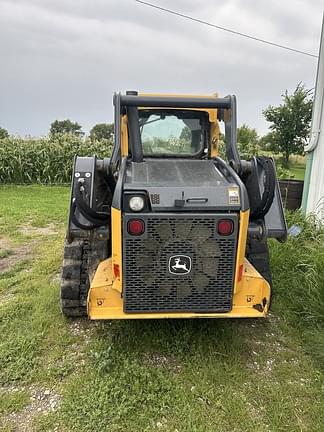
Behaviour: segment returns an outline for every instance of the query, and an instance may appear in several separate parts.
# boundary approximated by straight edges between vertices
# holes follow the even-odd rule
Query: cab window
[[[159,155],[188,155],[192,156],[203,152],[206,142],[205,137],[207,117],[206,119],[206,113],[196,111],[166,110],[160,111],[154,110],[139,110],[140,128],[143,151],[144,155],[150,156]]]

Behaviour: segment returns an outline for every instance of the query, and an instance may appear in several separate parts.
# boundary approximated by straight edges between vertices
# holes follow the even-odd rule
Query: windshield
[[[194,155],[200,153],[204,147],[204,135],[206,119],[206,114],[202,112],[194,111],[166,110],[161,111],[157,110],[139,110],[140,128],[143,151],[144,155]]]

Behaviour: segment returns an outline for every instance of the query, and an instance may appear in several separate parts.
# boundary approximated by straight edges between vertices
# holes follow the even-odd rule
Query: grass
[[[304,180],[306,167],[305,163],[296,163],[292,162],[289,167],[289,173],[294,179],[299,180]]]
[[[324,430],[323,393],[324,380],[318,354],[305,343],[306,334],[310,332],[320,339],[320,320],[311,318],[321,312],[320,306],[314,311],[315,300],[311,289],[314,282],[319,283],[314,272],[321,271],[322,247],[313,232],[306,231],[301,240],[290,240],[286,245],[272,244],[272,256],[274,267],[274,314],[267,320],[178,320],[90,322],[86,320],[68,320],[61,315],[59,305],[59,274],[69,195],[68,187],[22,186],[0,187],[0,238],[9,239],[16,248],[30,243],[30,255],[0,276],[0,388],[0,427],[5,431],[17,430],[17,422],[31,431],[145,431],[200,432],[299,431],[320,432]],[[49,235],[43,230],[22,230],[23,226],[42,228],[55,224]],[[305,298],[303,291],[310,294],[309,308],[295,297]],[[49,400],[58,397],[60,402],[52,410]],[[31,397],[34,393],[41,395],[37,406]],[[311,268],[316,257],[316,267]],[[316,248],[321,251],[317,257]]]
[[[5,249],[1,250],[0,251],[0,259],[2,258],[6,258],[12,254],[12,251]]]
[[[29,401],[29,394],[25,391],[20,391],[16,389],[14,391],[10,392],[2,390],[0,393],[0,414],[5,414],[9,413],[10,414],[17,411],[20,411],[28,405]]]
[[[289,163],[287,168],[282,162],[282,157],[278,156],[275,157],[276,163],[277,168],[278,168],[284,171],[284,174],[282,178],[285,179],[292,178],[296,180],[304,180],[306,168],[306,162],[304,157],[300,156],[292,155],[290,158]]]
[[[282,245],[275,242],[272,245],[272,263],[278,271],[273,274],[277,280],[277,294],[280,298],[279,311],[284,312],[291,322],[302,330],[305,349],[311,352],[312,356],[317,359],[319,364],[324,365],[324,266],[324,231],[316,229],[313,220],[306,221],[299,212],[287,214],[289,225],[295,224],[302,228],[302,233],[296,238],[290,238],[288,242]]]

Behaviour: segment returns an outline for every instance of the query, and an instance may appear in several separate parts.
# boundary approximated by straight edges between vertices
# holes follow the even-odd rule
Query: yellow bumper
[[[230,312],[222,313],[164,313],[125,313],[123,310],[123,301],[120,292],[112,288],[112,273],[111,258],[101,262],[98,267],[91,285],[88,296],[88,315],[91,320],[108,319],[151,319],[174,318],[250,318],[265,317],[268,311],[270,300],[270,286],[248,261],[244,259],[243,279],[239,290],[233,295],[233,307]]]

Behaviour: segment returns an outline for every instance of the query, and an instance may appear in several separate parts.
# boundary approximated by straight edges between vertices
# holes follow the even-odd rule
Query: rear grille
[[[127,234],[127,222],[130,218],[134,218],[134,214],[125,214],[124,220],[123,270],[124,274],[124,311],[128,313],[153,312],[226,312],[231,310],[232,306],[233,277],[235,265],[236,245],[237,232],[238,228],[237,215],[227,215],[160,214],[140,215],[145,223],[145,232],[142,236],[134,237]],[[232,219],[234,223],[234,233],[228,237],[221,237],[216,233],[217,220],[225,217]]]

